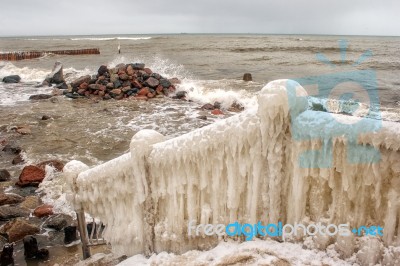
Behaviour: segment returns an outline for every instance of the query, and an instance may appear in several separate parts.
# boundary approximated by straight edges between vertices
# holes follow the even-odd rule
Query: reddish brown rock
[[[149,98],[153,98],[156,96],[152,93],[148,93],[147,96]]]
[[[143,87],[141,83],[139,81],[135,80],[134,80],[131,82],[133,87],[136,88],[141,89]]]
[[[79,85],[79,89],[86,90],[88,88],[89,84],[87,82],[83,82],[83,83]]]
[[[172,93],[175,92],[176,89],[175,86],[170,86],[168,89],[168,91]]]
[[[139,89],[138,95],[141,96],[148,96],[146,95],[150,93],[150,92],[149,88],[146,87],[142,88],[140,91]]]
[[[122,91],[121,89],[115,89],[111,90],[111,93],[115,95],[119,95],[123,92]]]
[[[144,68],[143,70],[146,74],[150,75],[154,72],[149,68]]]
[[[85,83],[89,83],[90,79],[91,81],[91,77],[90,75],[86,75],[86,76],[81,77],[71,83],[71,86],[75,88],[75,87],[79,87],[82,83],[87,82]]]
[[[29,235],[33,235],[39,233],[40,230],[39,227],[31,224],[24,219],[20,218],[11,221],[7,223],[2,227],[0,229],[0,234],[6,235],[8,239],[9,242],[15,242],[22,239],[26,236]]]
[[[78,92],[78,94],[83,95],[85,94],[86,90],[84,89],[79,89]]]
[[[105,95],[105,91],[99,91],[98,94],[99,96],[103,97]]]
[[[128,65],[126,69],[126,72],[129,76],[133,76],[135,73],[134,69],[133,69],[132,65]]]
[[[145,85],[152,88],[156,88],[160,83],[158,79],[157,81],[157,79],[153,77],[149,77],[145,82]]]
[[[45,171],[41,168],[40,168],[36,166],[30,165],[24,167],[19,177],[19,181],[15,184],[22,187],[29,186],[38,186],[39,183],[42,182],[45,176]]]
[[[222,111],[218,109],[214,109],[211,113],[211,114],[216,115],[223,115],[223,112]]]
[[[53,214],[53,206],[46,204],[45,204],[36,208],[33,213],[35,216],[40,218],[42,217],[49,216]]]
[[[162,92],[164,88],[162,87],[164,86],[161,85],[157,86],[156,91],[157,93]]]
[[[89,92],[91,91],[85,91],[84,95],[87,97],[89,97],[91,93]]]
[[[48,161],[44,161],[36,165],[38,167],[43,170],[45,170],[45,166],[47,165],[53,167],[58,171],[61,172],[63,169],[64,165],[65,164],[60,161],[56,160],[46,160]]]

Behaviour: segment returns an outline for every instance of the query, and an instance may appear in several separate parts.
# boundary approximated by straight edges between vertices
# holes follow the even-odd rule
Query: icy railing
[[[114,252],[128,255],[166,251],[181,252],[192,249],[205,249],[217,244],[218,237],[188,236],[188,222],[194,220],[199,224],[226,224],[236,221],[243,223],[269,222],[298,223],[324,222],[336,224],[349,223],[352,227],[364,225],[379,225],[384,227],[383,242],[387,245],[400,246],[400,123],[383,122],[380,131],[360,135],[358,141],[364,145],[371,145],[380,151],[381,159],[378,163],[350,164],[346,161],[346,140],[341,137],[332,137],[332,168],[300,168],[298,161],[301,151],[319,148],[321,140],[297,141],[292,137],[293,125],[304,129],[303,134],[314,131],[329,133],[331,129],[328,122],[315,120],[317,112],[307,110],[307,102],[300,97],[289,105],[286,79],[269,83],[260,93],[257,107],[176,138],[165,141],[163,135],[151,130],[142,130],[131,139],[130,152],[103,164],[90,169],[81,162],[71,161],[64,169],[72,191],[71,200],[77,210],[83,209],[92,216],[98,218],[108,226],[104,237],[111,243]],[[342,252],[354,251],[354,236],[334,239]],[[316,236],[313,240],[325,244],[333,240]],[[306,95],[302,86],[296,86],[296,95]],[[339,119],[345,116],[333,115]]]

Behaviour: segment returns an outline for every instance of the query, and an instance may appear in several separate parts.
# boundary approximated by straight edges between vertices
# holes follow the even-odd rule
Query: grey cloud
[[[204,32],[209,33],[242,33],[325,34],[400,35],[396,13],[400,10],[400,2],[393,0],[380,1],[368,0],[356,0],[352,1],[342,0],[331,1],[311,0],[283,0],[275,1],[249,0],[245,1],[231,0],[208,0],[198,1],[166,0],[139,1],[119,0],[115,1],[95,0],[78,0],[65,1],[43,0],[15,0],[3,3],[0,12],[0,35],[51,35],[80,34],[98,34],[113,33],[117,34],[154,33]]]

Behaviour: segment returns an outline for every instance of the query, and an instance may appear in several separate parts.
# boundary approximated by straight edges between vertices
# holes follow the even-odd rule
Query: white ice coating
[[[366,225],[379,225],[384,227],[383,243],[387,246],[400,246],[400,123],[384,122],[378,131],[361,134],[358,138],[359,143],[377,148],[381,154],[381,160],[377,163],[349,164],[346,159],[346,139],[342,136],[331,135],[331,131],[340,129],[332,128],[322,112],[308,111],[305,90],[297,84],[295,101],[289,105],[287,84],[289,80],[278,80],[270,83],[262,89],[258,98],[258,106],[237,115],[178,137],[165,141],[162,135],[152,130],[141,131],[134,136],[131,143],[131,152],[98,166],[80,173],[76,179],[68,179],[74,190],[73,202],[76,208],[83,207],[85,211],[109,225],[106,237],[116,253],[130,255],[166,251],[180,253],[193,249],[204,249],[214,247],[219,241],[217,237],[188,237],[187,224],[192,219],[198,223],[225,224],[236,221],[247,223],[263,222],[304,223],[321,222],[337,224],[349,223],[351,227]],[[332,167],[324,169],[299,167],[298,159],[302,151],[321,148],[321,134],[330,134],[333,147]],[[337,251],[346,258],[354,252],[354,237],[343,237],[336,240]],[[359,261],[372,262],[381,256],[373,239],[360,248],[372,246],[379,256],[358,254]],[[302,136],[311,135],[307,141],[295,140],[292,135],[294,125]],[[316,236],[314,240],[316,245],[325,248],[332,241]],[[334,118],[343,119],[350,123],[354,118],[335,114]]]

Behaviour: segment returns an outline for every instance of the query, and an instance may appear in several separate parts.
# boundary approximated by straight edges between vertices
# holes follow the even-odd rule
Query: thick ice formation
[[[383,122],[380,131],[361,134],[358,138],[359,143],[377,148],[381,154],[381,160],[377,163],[348,164],[346,157],[348,141],[344,137],[330,132],[341,128],[332,128],[329,120],[324,120],[326,113],[307,111],[307,101],[303,96],[307,93],[297,84],[292,91],[286,87],[292,81],[278,80],[268,84],[260,93],[257,106],[235,116],[173,139],[163,141],[163,136],[151,130],[141,131],[134,136],[131,143],[131,152],[106,163],[80,173],[69,174],[75,195],[73,199],[76,208],[82,207],[93,216],[103,221],[108,227],[106,238],[110,241],[115,252],[129,255],[165,251],[181,253],[191,249],[202,249],[214,247],[219,241],[218,237],[188,236],[187,225],[191,219],[198,223],[225,224],[236,221],[244,223],[266,222],[303,223],[322,222],[338,224],[349,223],[351,227],[366,225],[379,225],[384,227],[384,245],[400,246],[400,127],[399,123]],[[321,148],[321,136],[325,136],[322,141],[332,141],[332,168],[301,168],[298,161],[303,151]],[[357,255],[362,262],[374,262],[382,258],[373,238],[363,242]],[[355,250],[355,237],[342,237],[337,239],[335,249],[344,257],[349,257]],[[317,236],[313,240],[317,247],[323,249],[332,243],[334,239]],[[362,255],[368,247],[378,255]],[[349,122],[356,118],[333,115]],[[306,141],[294,137],[293,132],[295,127],[297,136],[302,136]],[[317,157],[310,160],[318,161]]]

